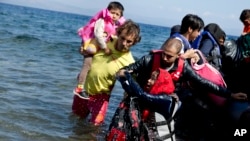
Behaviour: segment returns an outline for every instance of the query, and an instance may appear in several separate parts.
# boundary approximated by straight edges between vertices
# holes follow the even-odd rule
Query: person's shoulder
[[[119,57],[119,59],[124,60],[126,60],[126,63],[128,63],[124,65],[128,65],[135,62],[135,60],[133,56],[131,51],[129,51],[124,53],[120,56],[122,57]],[[124,59],[122,59],[122,58],[123,58]]]
[[[150,51],[149,54],[158,54],[163,52],[163,50],[159,49],[154,49]]]
[[[143,64],[147,64],[153,60],[153,54],[151,53],[147,54],[146,54],[142,56],[139,58],[135,58],[136,62],[139,62]]]
[[[154,54],[158,54],[160,53],[154,53],[150,51],[149,53],[142,56],[141,58],[148,59],[152,59],[154,55]]]
[[[183,70],[189,70],[191,69],[192,71],[191,66],[191,59],[190,58],[188,59],[178,59],[178,62],[176,62],[178,67],[182,67]],[[185,71],[185,72],[186,72],[187,71]]]
[[[204,41],[203,39],[201,44],[204,45],[212,46],[213,45],[213,41],[209,38],[205,38]]]

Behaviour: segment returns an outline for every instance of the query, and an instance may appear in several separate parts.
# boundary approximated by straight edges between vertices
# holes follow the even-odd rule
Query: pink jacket
[[[125,22],[125,18],[123,17],[120,18],[117,23],[113,23],[109,10],[105,8],[99,12],[93,17],[92,18],[86,25],[78,30],[78,34],[84,42],[85,41],[94,38],[94,29],[95,23],[98,19],[103,18],[105,23],[104,31],[107,32],[108,35],[106,39],[107,41],[111,35],[116,34],[116,28],[121,25]]]

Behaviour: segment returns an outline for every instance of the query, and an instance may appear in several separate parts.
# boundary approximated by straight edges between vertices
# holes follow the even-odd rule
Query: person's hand
[[[127,71],[128,70],[122,69],[120,70],[116,73],[116,77],[125,77],[125,73],[126,71],[130,73],[134,71],[131,70]]]
[[[197,55],[199,54],[197,54],[195,49],[192,48],[187,50],[186,49],[185,53],[181,54],[180,56],[185,59],[192,58],[197,58]]]
[[[181,54],[180,57],[184,59],[191,59],[192,64],[193,63],[197,63],[200,59],[199,55],[197,54],[196,50],[191,48],[191,49],[186,50],[185,53]]]
[[[192,63],[196,64],[200,59],[199,55],[196,53],[194,53],[191,59],[191,63]]]
[[[124,91],[123,95],[123,99],[124,99],[130,95],[125,91]]]
[[[247,100],[248,98],[247,99],[247,94],[240,92],[236,93],[232,93],[231,96],[233,99],[240,100]]]
[[[179,101],[179,98],[176,93],[174,93],[172,94],[168,95],[172,97],[177,101]]]
[[[79,49],[79,53],[84,56],[89,54],[84,48],[82,45]]]
[[[107,55],[111,55],[112,53],[112,51],[107,47],[105,48],[104,49],[104,53]]]
[[[103,34],[103,38],[104,36],[105,38],[108,36],[107,32],[104,32]]]
[[[125,71],[127,70],[124,69],[119,70],[116,74],[116,77],[125,77]]]
[[[243,32],[241,35],[243,36],[247,34],[247,32]]]
[[[193,58],[196,53],[196,51],[192,48],[187,50],[186,50],[184,54],[181,56],[184,57],[185,59],[189,58]]]

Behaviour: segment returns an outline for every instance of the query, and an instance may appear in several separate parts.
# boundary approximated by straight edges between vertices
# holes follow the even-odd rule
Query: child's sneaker
[[[89,99],[89,97],[86,93],[82,88],[76,87],[73,91],[74,94],[83,99]]]

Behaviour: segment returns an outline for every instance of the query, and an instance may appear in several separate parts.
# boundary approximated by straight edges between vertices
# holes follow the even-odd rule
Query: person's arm
[[[172,96],[169,96],[165,94],[160,94],[156,95],[150,94],[144,91],[139,85],[133,78],[130,73],[126,71],[125,73],[124,71],[124,77],[119,77],[119,80],[123,88],[128,94],[128,95],[132,96],[136,96],[138,97],[145,102],[150,103],[153,105],[162,105],[162,107],[166,107],[166,109],[169,105],[169,102],[171,102],[173,98]]]
[[[150,54],[148,55],[146,55],[140,58],[140,59],[133,63],[120,69],[116,74],[119,78],[119,76],[123,76],[125,75],[124,72],[127,71],[132,71],[133,74],[138,74],[136,73],[142,72],[147,73],[145,72],[151,73],[151,71],[150,70],[146,70],[144,69],[152,68],[152,55]]]
[[[97,41],[100,46],[101,50],[102,49],[108,48],[107,47],[104,35],[105,30],[104,29],[105,25],[104,24],[104,20],[101,18],[97,20],[94,27],[94,34]]]
[[[240,100],[245,100],[247,99],[247,95],[244,93],[238,92],[240,93],[232,93],[231,91],[224,87],[219,86],[208,80],[203,78],[193,70],[187,61],[185,61],[183,69],[183,76],[185,80],[189,81],[197,87],[197,88],[202,89],[202,90],[211,92],[223,97],[228,98],[232,98]]]
[[[199,55],[197,54],[195,49],[192,48],[185,51],[185,52],[179,55],[179,57],[185,60],[186,59],[190,59],[193,63],[197,63],[201,60]]]
[[[110,49],[107,47],[106,42],[106,38],[108,35],[108,33],[105,33],[104,27],[105,29],[105,23],[103,19],[100,19],[96,21],[94,31],[95,37],[97,41],[97,42],[102,50],[104,50],[105,54],[110,55],[112,53]]]
[[[146,108],[148,108],[153,112],[157,112],[161,114],[167,119],[173,114],[171,109],[176,106],[176,101],[180,107],[181,103],[177,98],[176,100],[177,95],[175,93],[174,97],[173,95],[160,94],[156,95],[150,94],[144,91],[139,85],[132,77],[129,72],[124,72],[125,76],[124,77],[120,77],[119,81],[121,82],[123,88],[128,94],[128,96],[137,97],[139,98],[141,102],[142,102],[146,105],[148,105],[150,106]]]

